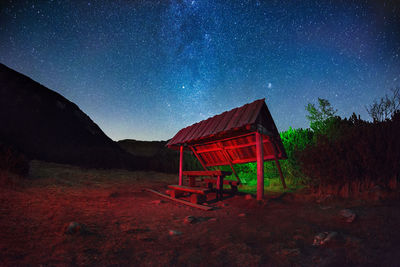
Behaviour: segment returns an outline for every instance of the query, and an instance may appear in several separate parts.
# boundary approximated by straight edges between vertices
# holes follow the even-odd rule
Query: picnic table
[[[232,191],[236,193],[238,182],[236,181],[232,181],[224,180],[225,177],[230,175],[233,173],[229,171],[214,170],[216,171],[183,171],[183,175],[188,177],[189,186],[179,185],[171,185],[167,186],[171,189],[170,193],[171,197],[179,197],[182,193],[187,192],[192,194],[190,199],[192,203],[200,203],[205,201],[207,194],[213,190],[213,184],[216,184],[216,200],[223,200],[223,185],[227,184],[231,185]],[[196,185],[196,178],[200,177],[210,177],[202,181],[207,183],[207,188],[201,187]]]

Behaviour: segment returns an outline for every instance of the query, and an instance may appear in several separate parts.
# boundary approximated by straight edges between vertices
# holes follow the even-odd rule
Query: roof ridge
[[[205,138],[220,133],[226,132],[235,128],[241,128],[247,125],[254,123],[254,119],[255,115],[259,113],[261,109],[262,105],[260,102],[265,103],[265,98],[261,98],[253,101],[254,102],[243,104],[242,106],[233,108],[229,110],[200,121],[181,129],[167,144],[167,146],[171,146]],[[235,113],[240,118],[233,119]],[[193,133],[194,128],[197,128],[195,133]],[[207,129],[211,126],[213,126],[213,129]],[[246,112],[250,110],[255,110],[252,112]],[[211,121],[216,120],[214,123]]]

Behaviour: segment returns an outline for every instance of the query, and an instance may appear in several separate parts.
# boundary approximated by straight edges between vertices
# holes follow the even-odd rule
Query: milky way
[[[292,127],[308,127],[304,106],[320,97],[328,99],[342,117],[349,116],[354,112],[369,120],[365,107],[400,83],[400,5],[392,1],[198,1],[20,1],[2,0],[0,16],[0,62],[28,76],[76,103],[113,139],[165,140],[171,138],[178,130],[195,122],[264,97],[280,132]]]

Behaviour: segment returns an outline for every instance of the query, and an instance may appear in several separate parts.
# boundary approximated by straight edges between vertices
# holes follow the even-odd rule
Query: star
[[[361,0],[346,2],[305,0],[295,5],[288,1],[256,1],[224,0],[202,1],[190,0],[150,1],[21,1],[3,0],[0,12],[0,62],[26,75],[74,102],[97,123],[113,139],[165,140],[171,138],[180,128],[261,98],[265,98],[278,129],[283,132],[289,128],[305,128],[309,127],[304,108],[310,102],[314,104],[318,97],[330,100],[343,116],[349,116],[356,110],[364,120],[370,118],[364,107],[393,88],[399,86],[400,22],[399,4],[395,1],[375,1],[373,8]],[[130,118],[130,125],[122,118]]]

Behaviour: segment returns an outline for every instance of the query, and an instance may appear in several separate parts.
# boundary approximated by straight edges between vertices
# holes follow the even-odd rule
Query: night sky
[[[98,124],[111,139],[165,140],[171,138],[180,129],[201,120],[260,98],[265,98],[279,131],[308,126],[304,107],[309,102],[316,102],[317,97],[327,98],[338,110],[338,115],[349,117],[353,111],[365,119],[370,119],[364,107],[400,83],[400,5],[398,1],[320,1],[233,1],[229,0],[135,1],[80,1],[21,1],[1,0],[0,27],[0,62],[30,77],[74,102]]]

